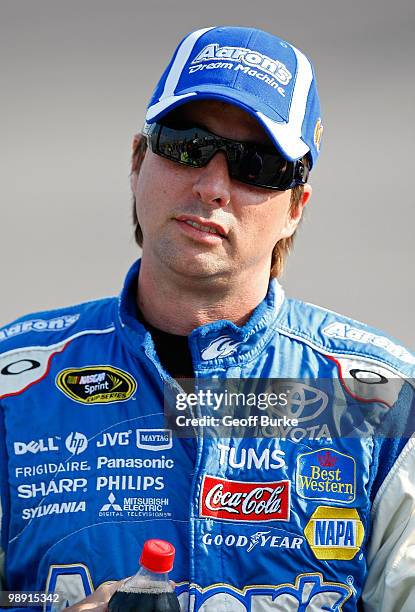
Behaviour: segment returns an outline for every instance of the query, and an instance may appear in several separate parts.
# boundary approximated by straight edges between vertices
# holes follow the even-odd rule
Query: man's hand
[[[108,604],[109,601],[114,592],[120,587],[124,580],[120,580],[122,581],[106,582],[101,585],[89,596],[78,603],[66,609],[66,612],[82,612],[86,611],[103,612],[107,612]]]

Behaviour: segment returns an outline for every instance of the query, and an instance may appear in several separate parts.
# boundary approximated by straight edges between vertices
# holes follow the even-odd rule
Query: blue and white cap
[[[282,155],[291,161],[299,159],[308,153],[312,166],[318,157],[323,128],[321,119],[320,108],[313,67],[305,55],[289,43],[263,31],[251,28],[223,26],[201,29],[187,35],[179,45],[155,89],[147,109],[146,122],[150,124],[160,119],[177,106],[195,99],[217,99],[237,105],[251,114],[261,123]]]

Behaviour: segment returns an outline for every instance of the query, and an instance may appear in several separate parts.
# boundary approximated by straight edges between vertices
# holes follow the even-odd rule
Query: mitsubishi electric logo
[[[100,508],[100,512],[108,512],[112,510],[116,512],[122,512],[122,508],[119,504],[115,503],[116,499],[113,493],[109,494],[108,499],[109,503],[103,505],[101,509]]]

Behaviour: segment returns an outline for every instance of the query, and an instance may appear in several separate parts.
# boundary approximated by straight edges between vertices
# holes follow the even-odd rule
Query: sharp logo
[[[203,360],[209,360],[214,359],[220,357],[225,357],[230,355],[234,353],[241,342],[238,342],[227,336],[222,336],[215,339],[202,351],[201,355]]]
[[[29,332],[37,332],[58,331],[66,329],[73,325],[79,318],[80,314],[74,314],[72,315],[65,315],[51,319],[37,319],[21,322],[0,331],[0,342],[12,337]]]
[[[30,484],[22,484],[17,487],[18,497],[23,498],[33,498],[39,495],[43,497],[52,494],[60,494],[66,492],[76,492],[81,490],[85,492],[87,491],[87,478],[64,478],[57,480],[52,480],[48,482],[41,482]]]

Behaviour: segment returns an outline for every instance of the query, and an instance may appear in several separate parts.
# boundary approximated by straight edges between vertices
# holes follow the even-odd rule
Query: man
[[[220,27],[195,31],[182,40],[151,97],[143,134],[135,137],[131,183],[135,206],[136,238],[142,249],[142,259],[130,269],[120,300],[108,299],[26,317],[0,331],[1,360],[3,548],[6,554],[5,579],[8,589],[59,592],[73,610],[105,610],[114,585],[108,583],[135,573],[139,551],[145,539],[157,536],[171,541],[178,550],[173,575],[182,609],[210,611],[333,610],[412,611],[414,586],[414,444],[405,425],[413,398],[414,356],[384,335],[357,322],[308,304],[286,299],[277,279],[312,190],[306,180],[319,154],[322,126],[314,74],[309,60],[291,44],[255,29]],[[279,435],[242,437],[220,427],[213,436],[175,437],[164,421],[164,397],[184,390],[173,378],[194,377],[195,391],[216,380],[295,379],[294,398],[276,407],[273,415],[296,416]],[[319,380],[328,380],[331,393],[319,387]],[[46,609],[59,608],[49,601]]]

